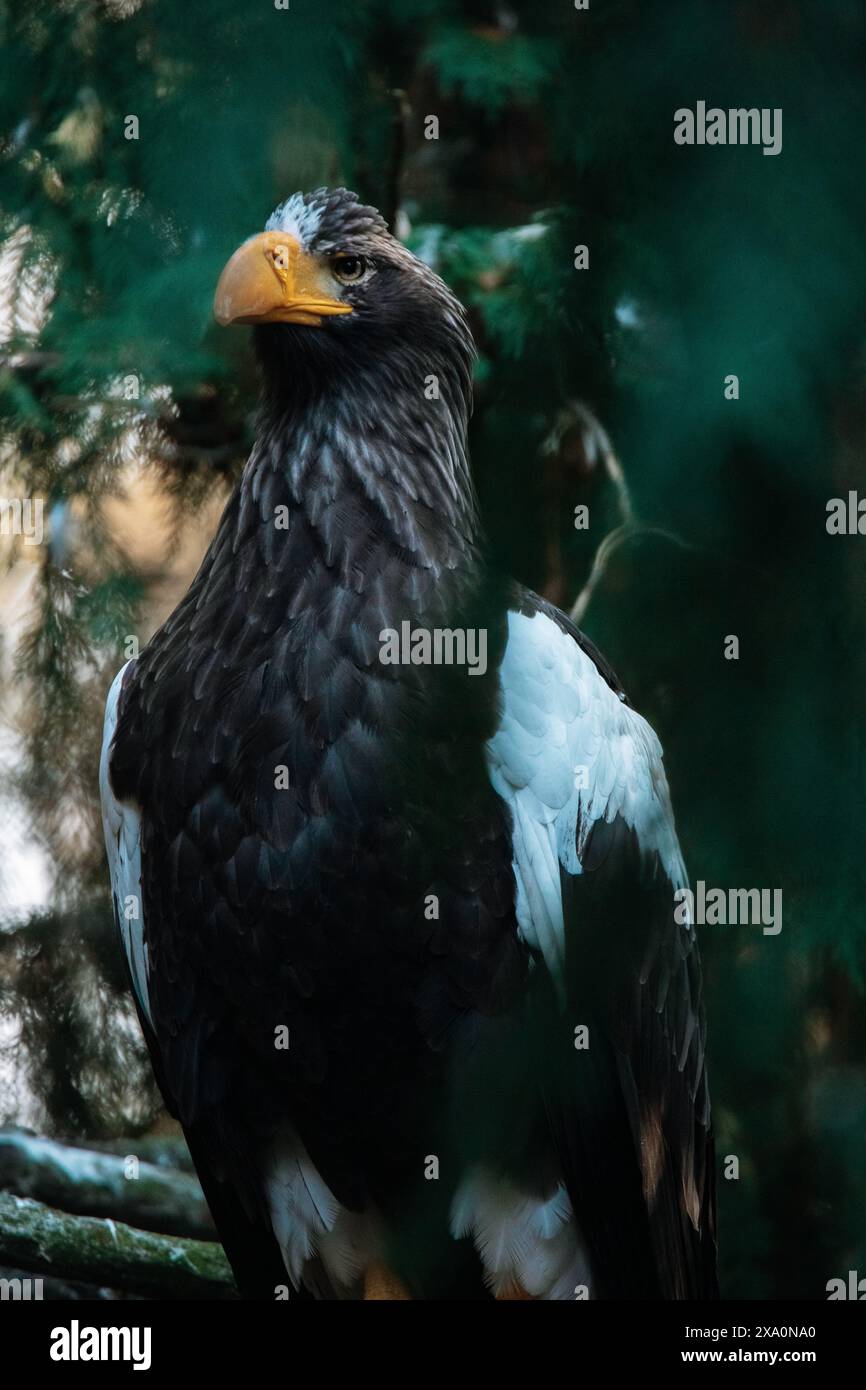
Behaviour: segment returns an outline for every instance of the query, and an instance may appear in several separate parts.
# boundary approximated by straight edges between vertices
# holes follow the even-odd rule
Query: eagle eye
[[[331,267],[334,276],[342,283],[347,284],[356,283],[364,277],[368,267],[368,263],[365,257],[359,255],[343,254],[332,258]]]

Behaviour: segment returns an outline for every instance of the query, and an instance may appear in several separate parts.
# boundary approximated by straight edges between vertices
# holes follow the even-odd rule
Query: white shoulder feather
[[[141,817],[139,809],[132,803],[119,802],[112,791],[109,773],[110,751],[116,728],[122,681],[128,662],[115,677],[107,697],[99,775],[103,825],[115,914],[137,1001],[146,1018],[152,1024],[148,992],[148,958],[145,940],[141,880]]]
[[[540,950],[553,975],[560,978],[565,949],[560,870],[580,876],[587,836],[596,822],[620,816],[636,835],[643,854],[657,853],[674,889],[688,884],[675,831],[659,742],[649,724],[618,697],[577,642],[541,611],[532,616],[511,611],[507,644],[500,671],[502,716],[498,730],[486,747],[491,783],[511,808],[513,820],[514,870],[517,887],[516,911],[521,934],[529,945]]]

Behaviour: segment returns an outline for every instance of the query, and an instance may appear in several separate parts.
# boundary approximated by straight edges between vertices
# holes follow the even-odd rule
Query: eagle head
[[[308,378],[311,366],[322,382],[369,368],[388,374],[389,363],[409,363],[420,355],[433,373],[438,360],[450,372],[457,366],[468,383],[474,348],[464,309],[442,280],[390,233],[381,214],[347,189],[321,188],[309,193],[295,193],[274,210],[262,231],[246,240],[225,264],[215,292],[214,315],[220,325],[254,324],[258,350],[268,376]]]

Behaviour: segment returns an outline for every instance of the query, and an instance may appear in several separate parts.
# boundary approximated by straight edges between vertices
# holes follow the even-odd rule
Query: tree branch
[[[209,1240],[214,1239],[215,1229],[199,1184],[193,1176],[143,1161],[134,1139],[128,1140],[124,1157],[68,1145],[15,1130],[0,1130],[0,1187],[20,1197],[32,1197],[69,1213],[122,1220],[127,1224],[150,1231]],[[136,1176],[129,1176],[128,1156],[137,1158]]]
[[[135,1229],[123,1223],[69,1215],[35,1201],[0,1192],[0,1261],[34,1273],[108,1286],[158,1298],[199,1299],[229,1299],[237,1297],[231,1272],[222,1250],[217,1244],[162,1236]]]

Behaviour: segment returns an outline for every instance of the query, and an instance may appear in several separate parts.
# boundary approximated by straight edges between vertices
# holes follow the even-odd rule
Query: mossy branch
[[[81,1281],[162,1299],[228,1299],[236,1297],[232,1274],[221,1247],[213,1243],[159,1235],[134,1228],[120,1222],[70,1215],[31,1199],[0,1192],[0,1261],[30,1272]]]

